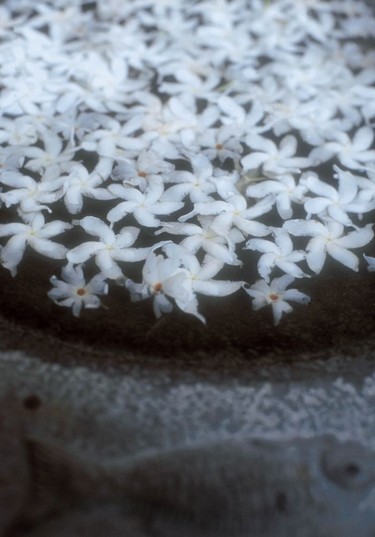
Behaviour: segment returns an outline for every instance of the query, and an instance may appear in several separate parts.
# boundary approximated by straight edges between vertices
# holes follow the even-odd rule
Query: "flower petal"
[[[67,258],[70,263],[83,263],[96,254],[105,247],[99,242],[90,241],[81,244],[67,252]]]
[[[65,246],[56,243],[48,239],[36,237],[31,237],[28,242],[31,247],[35,250],[41,254],[54,259],[64,259],[68,250]]]
[[[115,240],[115,235],[108,225],[98,218],[93,216],[88,216],[80,220],[80,225],[85,231],[91,235],[98,237],[106,244],[113,244]]]
[[[329,255],[338,261],[342,264],[355,271],[358,271],[359,261],[358,257],[352,252],[332,242],[327,244],[327,251]]]
[[[317,274],[320,273],[324,265],[326,258],[326,242],[324,238],[318,236],[310,240],[307,246],[307,251],[306,260],[309,267],[312,270]]]
[[[22,259],[26,246],[26,237],[22,235],[15,235],[9,239],[6,245],[2,248],[0,256],[0,260],[1,264],[11,272],[12,276],[15,276],[17,272],[16,268]]]
[[[211,296],[226,296],[231,294],[235,292],[242,286],[242,282],[237,282],[217,280],[204,281],[200,280],[193,280],[193,288],[195,292],[206,295]]]

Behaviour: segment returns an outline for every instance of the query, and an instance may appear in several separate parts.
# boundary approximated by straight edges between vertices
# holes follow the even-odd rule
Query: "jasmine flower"
[[[279,147],[271,140],[260,136],[256,134],[249,134],[246,138],[246,143],[251,150],[255,149],[258,151],[254,151],[242,158],[241,163],[245,170],[253,170],[262,166],[262,170],[265,175],[273,177],[276,175],[282,175],[286,173],[298,172],[301,167],[306,167],[311,163],[308,158],[295,156],[297,149],[297,140],[294,136],[290,135],[285,136],[281,141]]]
[[[222,113],[221,120],[224,126],[228,126],[233,132],[237,132],[237,136],[249,132],[259,132],[265,128],[260,123],[264,115],[264,108],[260,102],[256,100],[253,101],[251,109],[246,113],[245,107],[241,105],[240,101],[227,95],[221,95],[218,100],[217,103]]]
[[[156,235],[166,232],[175,235],[187,235],[187,237],[181,241],[181,246],[194,255],[201,249],[212,256],[230,265],[242,265],[235,251],[235,244],[244,240],[243,235],[237,230],[231,230],[228,235],[224,236],[215,231],[212,227],[213,218],[208,216],[202,216],[198,217],[199,224],[174,222],[162,222],[162,228],[157,231]]]
[[[330,141],[324,144],[320,147],[312,150],[309,157],[313,162],[324,162],[336,155],[341,164],[351,169],[363,169],[364,165],[375,160],[375,150],[371,149],[374,139],[374,132],[372,128],[368,126],[363,126],[355,132],[352,140],[346,132],[338,132],[334,133],[334,137],[335,141]]]
[[[15,119],[11,119],[4,117],[0,117],[0,143],[2,144],[7,143],[14,146],[30,146],[36,143],[38,139],[38,135],[36,127],[29,118],[21,116]]]
[[[11,272],[12,276],[17,275],[17,267],[22,258],[27,245],[31,246],[35,250],[41,254],[54,259],[64,259],[67,252],[67,248],[50,240],[50,238],[60,234],[73,226],[68,223],[58,220],[46,223],[44,217],[41,213],[31,214],[30,219],[25,219],[25,223],[0,224],[0,237],[11,237],[6,244],[1,250],[0,255],[0,263]]]
[[[273,317],[275,325],[278,325],[284,312],[289,314],[294,308],[288,303],[289,301],[296,302],[303,304],[308,304],[310,300],[309,296],[295,289],[286,289],[290,284],[294,282],[294,278],[288,274],[281,277],[273,279],[269,284],[264,280],[258,280],[256,283],[249,287],[244,287],[245,291],[252,299],[252,308],[256,311],[268,305],[272,306]]]
[[[47,204],[53,203],[60,199],[62,194],[61,189],[63,182],[60,177],[49,180],[42,177],[40,181],[36,181],[31,177],[20,173],[16,171],[6,171],[0,175],[0,183],[12,188],[0,194],[0,198],[4,203],[7,208],[13,205],[18,205],[22,213],[38,212],[45,210],[52,212]]]
[[[114,223],[120,221],[129,214],[133,214],[138,223],[146,227],[156,227],[160,224],[160,220],[154,215],[163,215],[170,214],[182,208],[184,204],[179,201],[170,201],[164,195],[164,186],[160,181],[150,183],[143,193],[134,187],[128,187],[117,184],[113,184],[108,187],[109,192],[114,195],[125,200],[109,211],[107,218],[109,222]]]
[[[368,244],[374,238],[374,233],[372,229],[373,225],[369,224],[363,228],[359,228],[346,234],[344,226],[340,223],[335,221],[328,221],[324,224],[315,220],[306,221],[302,220],[290,220],[285,223],[283,228],[290,233],[296,236],[309,236],[313,237],[307,245],[307,251],[306,260],[309,268],[317,274],[321,272],[328,254],[343,265],[355,271],[358,271],[359,259],[354,253],[350,251],[353,248],[359,248]]]
[[[24,156],[28,159],[24,166],[31,171],[42,172],[52,165],[60,165],[71,160],[72,156],[72,150],[70,147],[63,149],[63,140],[56,134],[53,131],[45,130],[41,133],[43,142],[44,149],[34,146],[28,146],[23,149]]]
[[[308,188],[302,181],[296,182],[295,178],[290,174],[283,174],[273,180],[265,180],[261,181],[257,184],[248,186],[246,190],[246,197],[263,198],[267,196],[273,196],[277,210],[281,218],[285,220],[292,218],[293,212],[292,203],[301,204],[307,192]]]
[[[211,194],[216,191],[215,182],[213,175],[213,165],[205,155],[197,155],[191,157],[190,161],[192,166],[193,171],[175,171],[168,176],[168,181],[176,184],[168,188],[164,195],[164,199],[169,200],[181,200],[188,196],[193,203],[211,200]]]
[[[119,160],[112,174],[113,179],[117,181],[122,181],[124,186],[129,186],[139,187],[143,192],[149,183],[160,180],[165,177],[166,181],[175,168],[174,165],[162,159],[153,151],[144,151],[139,154],[138,158],[134,160],[128,159]],[[161,175],[163,177],[157,177]]]
[[[200,76],[185,67],[177,69],[174,74],[175,82],[161,82],[159,90],[163,93],[167,93],[171,95],[192,94],[200,98],[204,98],[211,101],[215,101],[216,92],[213,90],[219,85],[220,79],[219,74],[212,71],[208,73],[208,76]]]
[[[162,314],[172,311],[173,307],[172,298],[182,310],[190,303],[191,296],[190,285],[188,279],[188,273],[186,269],[181,268],[179,260],[175,258],[165,258],[162,254],[157,255],[153,252],[150,252],[146,259],[142,272],[143,280],[140,285],[128,279],[125,284],[130,293],[132,301],[137,301],[152,297],[155,316],[159,319]]]
[[[139,138],[132,136],[134,132],[140,127],[140,118],[134,117],[125,123],[121,123],[114,119],[108,120],[107,117],[102,128],[84,134],[81,141],[81,147],[87,151],[96,151],[100,157],[113,159],[118,158],[128,158],[136,155],[145,148],[145,143]]]
[[[63,267],[61,274],[63,281],[58,279],[56,276],[52,276],[50,280],[54,287],[47,294],[57,305],[72,308],[73,315],[76,317],[80,315],[82,307],[89,309],[97,308],[101,306],[101,301],[98,295],[104,295],[108,293],[108,285],[105,281],[105,276],[102,274],[95,275],[87,284],[83,274],[82,265],[74,266],[69,264]]]
[[[113,165],[111,159],[101,158],[91,174],[84,165],[77,163],[72,163],[68,175],[63,178],[63,193],[65,205],[70,214],[77,214],[82,210],[84,197],[100,200],[110,200],[115,199],[114,195],[110,193],[107,189],[101,186],[105,180],[109,177]]]
[[[188,252],[183,246],[172,243],[168,243],[162,248],[170,258],[179,259],[181,266],[188,270],[187,278],[191,291],[191,297],[184,307],[184,311],[191,313],[198,317],[202,322],[206,322],[204,317],[198,313],[197,308],[198,301],[196,295],[197,293],[209,296],[215,296],[220,297],[232,294],[238,290],[242,285],[241,281],[218,280],[214,279],[224,266],[224,262],[208,254],[205,255],[202,263],[200,263],[195,255]]]
[[[261,277],[267,282],[269,282],[269,276],[273,268],[276,267],[295,278],[309,277],[296,263],[306,258],[306,253],[301,250],[294,250],[292,241],[288,233],[282,229],[275,229],[274,234],[275,242],[262,239],[250,239],[246,244],[245,249],[255,250],[263,253],[258,262],[258,271]]]
[[[265,198],[249,208],[246,200],[240,193],[229,197],[228,202],[211,200],[210,202],[196,203],[192,212],[178,219],[184,221],[192,216],[196,214],[203,215],[216,215],[211,224],[211,229],[222,236],[228,236],[232,226],[236,227],[242,233],[246,235],[263,236],[270,234],[270,229],[265,225],[255,220],[255,219],[271,210],[272,204],[271,197]]]
[[[224,163],[226,159],[232,159],[237,165],[243,151],[243,147],[238,136],[238,129],[233,125],[225,125],[219,128],[215,128],[207,129],[199,138],[199,144],[203,149],[203,154],[207,156],[212,161],[216,158],[218,158],[220,162]]]
[[[318,196],[311,198],[306,197],[304,204],[308,220],[313,213],[321,217],[327,215],[341,224],[348,226],[353,225],[351,220],[347,214],[349,212],[360,214],[371,211],[375,207],[374,203],[365,202],[360,200],[358,196],[358,183],[356,177],[349,172],[345,172],[337,167],[335,167],[336,173],[336,177],[339,183],[338,190],[313,175],[305,177],[302,182],[310,191]]]
[[[147,247],[141,248],[132,247],[136,240],[140,232],[139,228],[129,226],[122,228],[118,234],[115,234],[113,230],[99,218],[87,216],[78,222],[81,227],[89,234],[98,237],[99,241],[94,241],[84,242],[67,252],[67,258],[70,263],[74,264],[83,263],[92,257],[95,257],[95,262],[107,279],[116,279],[124,277],[122,271],[116,261],[129,262],[134,262],[144,260],[151,249]]]

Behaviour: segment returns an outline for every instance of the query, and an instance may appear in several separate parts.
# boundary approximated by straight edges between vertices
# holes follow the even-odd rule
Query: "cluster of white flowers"
[[[2,214],[0,263],[14,275],[27,247],[63,263],[62,281],[52,275],[51,299],[79,315],[81,307],[98,307],[110,284],[123,284],[134,301],[152,297],[156,317],[176,307],[205,321],[198,308],[199,295],[225,296],[243,289],[251,297],[254,310],[271,303],[276,325],[284,312],[292,310],[288,300],[307,304],[309,297],[296,289],[285,290],[293,281],[321,273],[328,257],[356,272],[361,264],[374,271],[373,228],[375,209],[375,51],[368,45],[375,36],[375,13],[361,0],[108,0],[100,3],[83,0],[5,0],[0,7],[0,175]],[[95,266],[98,274],[87,283],[86,269]],[[225,279],[229,265],[232,280]]]

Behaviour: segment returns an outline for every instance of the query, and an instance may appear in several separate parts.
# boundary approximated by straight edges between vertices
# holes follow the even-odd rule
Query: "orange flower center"
[[[159,283],[156,283],[153,287],[153,289],[155,293],[159,293],[162,289],[162,285],[159,281]]]
[[[277,294],[273,293],[269,295],[269,298],[273,301],[275,301],[279,299],[279,296]]]
[[[84,296],[86,293],[86,289],[84,288],[80,288],[76,290],[76,294],[79,296]]]

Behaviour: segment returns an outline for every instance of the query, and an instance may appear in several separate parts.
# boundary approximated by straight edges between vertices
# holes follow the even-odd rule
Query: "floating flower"
[[[285,136],[281,141],[279,147],[271,140],[256,134],[249,134],[246,138],[246,142],[251,150],[255,149],[257,151],[251,151],[250,154],[242,158],[241,163],[245,170],[251,170],[256,169],[261,166],[264,174],[272,177],[289,173],[298,172],[303,167],[307,167],[310,163],[310,159],[296,156],[297,148],[297,140],[294,136],[290,135]]]
[[[170,201],[163,196],[164,190],[164,185],[159,181],[150,184],[143,192],[135,188],[115,184],[111,185],[108,189],[110,193],[125,200],[109,211],[107,218],[109,222],[114,223],[118,222],[125,218],[127,215],[132,214],[139,224],[148,227],[156,227],[160,224],[160,220],[155,215],[166,215],[177,211],[183,207],[182,201]]]
[[[293,203],[301,204],[308,189],[302,182],[296,182],[295,178],[290,174],[284,174],[273,180],[267,180],[261,181],[257,184],[248,186],[246,190],[247,197],[262,198],[273,196],[279,216],[285,220],[292,218],[293,213],[292,204]]]
[[[97,265],[107,278],[116,279],[123,277],[122,271],[116,261],[128,262],[132,262],[144,260],[151,249],[147,247],[141,248],[132,247],[140,233],[139,229],[131,226],[125,227],[117,234],[106,224],[98,218],[88,216],[79,221],[79,225],[88,233],[97,237],[99,241],[92,241],[84,242],[67,252],[67,258],[70,263],[83,263],[94,256]]]
[[[59,280],[56,276],[52,276],[50,280],[54,287],[47,294],[57,305],[72,308],[73,315],[77,317],[80,315],[82,307],[89,309],[97,308],[101,306],[101,301],[98,295],[104,295],[108,293],[108,285],[103,274],[95,275],[87,284],[83,274],[82,265],[75,266],[68,264],[63,268],[61,273],[63,280]]]
[[[153,307],[155,315],[158,319],[164,313],[172,311],[173,307],[172,298],[182,311],[191,300],[191,293],[187,270],[180,267],[180,261],[176,258],[165,258],[162,254],[157,255],[151,251],[146,260],[142,271],[143,279],[142,284],[138,284],[128,279],[125,284],[131,295],[131,300],[136,301],[143,300],[150,297],[153,297]],[[190,310],[189,313],[194,313]]]
[[[84,165],[77,163],[73,164],[67,176],[63,178],[63,189],[64,201],[69,213],[74,215],[80,212],[83,206],[83,198],[86,197],[98,200],[111,200],[116,197],[100,185],[109,177],[112,169],[112,161],[109,159],[102,158],[91,174]]]
[[[64,245],[55,243],[49,239],[60,234],[66,230],[71,228],[72,224],[57,220],[46,223],[43,215],[39,213],[31,215],[30,220],[26,219],[24,223],[13,223],[0,225],[0,237],[12,236],[1,250],[0,255],[0,263],[11,272],[12,276],[17,275],[17,268],[22,258],[27,245],[43,255],[55,259],[64,259],[68,250]]]
[[[368,126],[363,126],[355,132],[352,140],[346,132],[336,132],[332,135],[336,140],[327,142],[320,147],[312,150],[309,156],[312,161],[321,162],[325,162],[336,155],[341,164],[347,168],[359,170],[364,168],[365,165],[375,161],[375,150],[371,149],[374,139],[374,132],[372,128]]]
[[[62,189],[63,181],[60,177],[42,179],[38,181],[27,175],[22,174],[17,171],[7,171],[0,175],[0,183],[11,188],[0,195],[0,198],[4,203],[7,208],[13,205],[18,205],[22,213],[34,213],[46,210],[51,213],[53,211],[49,208],[49,204],[53,203],[60,199],[62,195]]]
[[[323,217],[327,215],[334,220],[344,225],[349,226],[353,224],[347,213],[349,212],[361,215],[374,209],[375,203],[370,201],[361,200],[358,196],[358,183],[356,177],[349,172],[341,170],[337,167],[335,167],[337,179],[339,183],[338,190],[320,179],[314,175],[310,175],[303,179],[303,183],[316,197],[312,198],[306,197],[304,204],[308,220],[312,215],[317,215]]]
[[[296,278],[308,277],[296,263],[306,259],[306,253],[301,250],[294,250],[292,241],[288,233],[285,230],[279,229],[274,231],[275,242],[262,239],[250,239],[246,244],[245,249],[255,250],[263,253],[258,262],[258,271],[261,277],[269,283],[269,276],[273,268],[277,267],[284,272]]]
[[[287,302],[292,301],[304,304],[308,304],[310,300],[309,296],[295,289],[286,289],[290,284],[294,282],[294,277],[287,275],[281,276],[283,277],[273,279],[269,284],[264,280],[258,280],[256,283],[249,287],[245,287],[246,293],[253,298],[252,303],[253,308],[255,311],[265,306],[270,305],[272,306],[273,316],[275,325],[278,325],[283,314],[291,312],[294,308]]]
[[[363,228],[358,229],[345,234],[345,229],[343,225],[338,222],[332,221],[328,221],[324,224],[314,220],[307,221],[301,220],[290,220],[284,224],[283,228],[293,235],[298,236],[310,236],[314,237],[308,242],[306,260],[309,268],[317,274],[321,272],[328,254],[342,264],[357,272],[359,264],[359,259],[354,253],[350,251],[353,248],[359,248],[368,244],[374,238],[374,233],[372,229],[373,225],[369,224]]]

